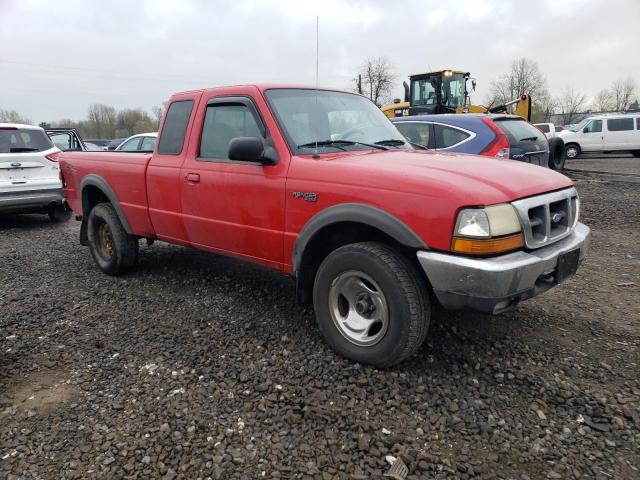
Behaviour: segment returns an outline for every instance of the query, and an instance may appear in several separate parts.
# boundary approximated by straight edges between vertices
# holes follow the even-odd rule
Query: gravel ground
[[[640,247],[640,190],[637,185],[577,181],[583,204],[583,220],[594,229],[592,252],[578,275],[559,287],[519,306],[514,312],[493,318],[474,314],[439,315],[433,322],[427,342],[414,358],[384,372],[334,356],[318,333],[312,311],[296,306],[291,279],[245,263],[160,243],[142,249],[138,269],[123,278],[111,278],[97,271],[87,249],[78,245],[78,222],[56,225],[39,216],[0,217],[0,478],[244,478],[375,479],[388,470],[387,456],[399,457],[409,466],[409,478],[596,479],[640,479]]]
[[[631,154],[584,154],[576,159],[566,159],[566,168],[570,169],[600,172],[611,172],[609,173],[640,175],[640,158],[633,157]]]

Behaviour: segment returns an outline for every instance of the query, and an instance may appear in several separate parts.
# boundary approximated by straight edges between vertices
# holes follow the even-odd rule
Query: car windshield
[[[10,128],[0,127],[0,153],[38,152],[48,150],[54,147],[52,142],[44,131],[38,129]]]
[[[392,147],[411,148],[404,138],[382,112],[368,99],[359,95],[341,92],[306,89],[270,89],[265,92],[268,102],[274,112],[292,150],[300,155],[313,153],[317,147],[319,153],[325,153],[349,150],[370,150],[376,148],[384,149]]]

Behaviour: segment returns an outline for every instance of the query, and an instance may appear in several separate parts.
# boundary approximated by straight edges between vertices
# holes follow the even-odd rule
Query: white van
[[[640,157],[640,114],[609,114],[589,117],[572,127],[568,127],[556,135],[564,139],[566,158],[571,159],[578,157],[582,152],[618,152],[623,151],[632,153],[636,157]]]

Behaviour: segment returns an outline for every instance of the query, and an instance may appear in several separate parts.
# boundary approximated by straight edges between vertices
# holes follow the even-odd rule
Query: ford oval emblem
[[[565,216],[564,213],[556,212],[558,213],[554,213],[551,219],[552,221],[552,223],[556,224],[560,222],[564,217]]]
[[[20,167],[21,165],[21,163],[19,162],[13,162],[9,165],[12,167]]]

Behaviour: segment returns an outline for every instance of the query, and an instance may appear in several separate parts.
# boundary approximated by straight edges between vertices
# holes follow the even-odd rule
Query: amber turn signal
[[[452,252],[471,255],[485,255],[501,253],[517,249],[524,245],[524,239],[522,233],[518,234],[499,238],[489,239],[475,239],[454,237],[452,243]]]

